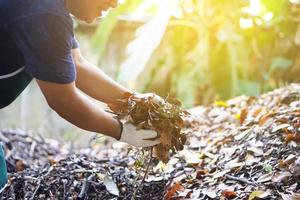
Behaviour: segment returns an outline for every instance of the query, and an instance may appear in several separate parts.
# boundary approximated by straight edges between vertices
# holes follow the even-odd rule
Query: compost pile
[[[6,157],[6,160],[8,172],[12,172],[21,171],[29,167],[34,167],[42,166],[49,163],[53,163],[65,157],[70,153],[72,153],[72,149],[68,145],[52,139],[47,139],[39,135],[33,136],[33,134],[29,132],[25,132],[21,130],[9,130],[5,131],[0,131],[0,140],[2,143]]]
[[[217,101],[210,106],[194,108],[188,112],[192,114],[184,118],[184,131],[187,135],[187,140],[183,150],[168,153],[168,162],[159,158],[154,158],[150,164],[150,169],[144,182],[140,184],[145,172],[145,166],[137,167],[137,154],[136,150],[126,156],[113,156],[106,158],[98,158],[90,154],[76,154],[70,155],[60,161],[32,167],[9,175],[9,182],[0,193],[0,198],[7,199],[157,199],[210,199],[281,200],[300,200],[300,136],[300,85],[294,84],[256,97],[241,96],[227,101]]]
[[[195,171],[177,178],[173,191],[182,190],[178,194],[179,196],[194,197],[201,199],[247,199],[251,200],[256,199],[282,199],[286,200],[291,199],[295,200],[300,199],[300,148],[299,144],[300,140],[300,85],[293,84],[286,88],[278,89],[258,97],[248,97],[244,96],[233,99],[226,102],[218,101],[209,107],[199,107],[191,110],[192,116],[186,121],[190,135],[188,147],[196,156],[188,162],[195,167]]]
[[[22,172],[15,174],[10,177],[10,184],[7,184],[3,189],[0,195],[0,199],[86,199],[113,199],[117,197],[120,199],[131,199],[134,193],[138,183],[136,179],[137,175],[133,167],[130,163],[134,164],[134,160],[131,156],[120,158],[122,157],[116,157],[108,159],[102,159],[92,158],[82,155],[73,155],[52,165],[47,165],[41,168],[28,169]],[[161,190],[165,187],[166,181],[161,180],[154,183],[144,183],[140,189],[135,195],[134,199],[161,199],[164,190]]]

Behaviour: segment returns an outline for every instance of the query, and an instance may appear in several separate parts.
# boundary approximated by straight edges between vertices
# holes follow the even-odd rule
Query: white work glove
[[[153,140],[153,138],[157,137],[157,132],[153,130],[149,130],[141,129],[137,130],[137,129],[133,124],[129,123],[123,123],[121,122],[123,127],[122,129],[121,136],[119,140],[120,141],[125,142],[136,147],[148,147],[156,145],[160,143],[159,137],[158,139]]]

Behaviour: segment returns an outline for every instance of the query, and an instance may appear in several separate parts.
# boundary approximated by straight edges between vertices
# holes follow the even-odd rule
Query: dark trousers
[[[6,78],[0,79],[0,109],[5,107],[12,103],[22,92],[28,85],[31,81],[32,79],[33,78],[24,71],[26,70],[22,70],[21,72],[13,76]]]
[[[33,78],[24,71],[26,70],[23,70],[18,73],[12,76],[11,76],[4,78],[0,76],[1,77],[0,82],[0,109],[5,107],[12,103],[22,92],[25,89],[32,79]],[[2,147],[2,145],[0,145],[0,188],[2,188],[7,182],[7,171],[5,158],[4,153]]]

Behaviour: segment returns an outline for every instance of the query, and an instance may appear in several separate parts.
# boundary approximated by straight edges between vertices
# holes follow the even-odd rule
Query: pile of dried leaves
[[[117,117],[120,120],[126,123],[130,123],[134,124],[137,128],[144,129],[150,129],[154,130],[158,132],[158,137],[160,138],[161,144],[154,146],[154,156],[157,157],[164,162],[168,162],[169,158],[169,153],[171,149],[174,154],[177,150],[182,150],[184,145],[186,141],[186,136],[181,130],[184,124],[183,121],[183,117],[186,117],[189,113],[183,110],[181,106],[180,102],[174,99],[168,98],[164,100],[152,94],[134,94],[126,93],[123,99],[119,99],[117,103],[108,105],[110,108]]]
[[[249,97],[243,96],[224,102],[219,100],[209,107],[198,107],[190,110],[191,115],[184,118],[185,131],[188,137],[183,150],[171,155],[168,163],[154,159],[144,183],[140,186],[141,176],[135,165],[137,156],[133,154],[124,157],[116,156],[105,159],[99,159],[89,155],[72,155],[58,162],[38,167],[33,167],[20,172],[10,174],[10,181],[0,193],[0,198],[7,199],[129,199],[162,199],[166,200],[177,199],[218,199],[273,200],[300,200],[300,147],[299,143],[300,125],[300,85],[291,85],[287,87],[256,97]],[[132,103],[132,107],[120,107],[128,110],[119,110],[119,114],[126,113],[132,112],[137,125],[143,128],[153,128],[152,124],[145,120],[149,116],[164,115],[159,112],[153,114],[151,106],[158,106],[146,100],[136,103],[136,100],[120,102],[123,104]],[[147,117],[138,115],[145,111],[138,110],[147,107],[151,112]],[[178,124],[182,127],[182,122],[178,119]]]
[[[257,199],[276,200],[280,199],[287,200],[300,200],[300,139],[300,85],[292,85],[286,88],[278,89],[272,92],[256,97],[248,97],[244,96],[233,99],[226,102],[218,101],[214,105],[207,107],[199,107],[191,110],[192,116],[185,120],[188,126],[189,136],[188,152],[182,152],[188,164],[194,167],[190,172],[177,177],[173,180],[174,184],[170,188],[173,192],[169,193],[169,197],[176,196],[183,198],[212,199],[246,199],[250,200]]]

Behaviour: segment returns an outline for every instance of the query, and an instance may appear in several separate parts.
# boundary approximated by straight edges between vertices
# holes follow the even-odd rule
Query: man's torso
[[[24,56],[24,52],[19,46],[23,44],[18,43],[14,37],[16,30],[14,27],[17,23],[19,25],[30,18],[34,18],[34,20],[41,20],[41,24],[45,21],[54,20],[54,21],[59,20],[64,21],[66,27],[68,27],[68,31],[72,32],[72,22],[68,12],[65,9],[63,0],[0,0],[0,79],[14,74],[23,69],[26,64],[26,59],[23,57],[26,56],[28,61],[28,55],[35,56],[30,54]],[[39,27],[32,27],[34,28],[25,31],[31,32],[44,31],[43,29],[39,30]],[[30,36],[23,40],[29,39],[30,41]],[[35,42],[29,42],[29,44],[33,44]],[[47,48],[47,44],[45,43],[45,47],[43,48]],[[30,69],[29,67],[28,72],[30,75]],[[58,31],[63,31],[61,30],[55,30]]]

